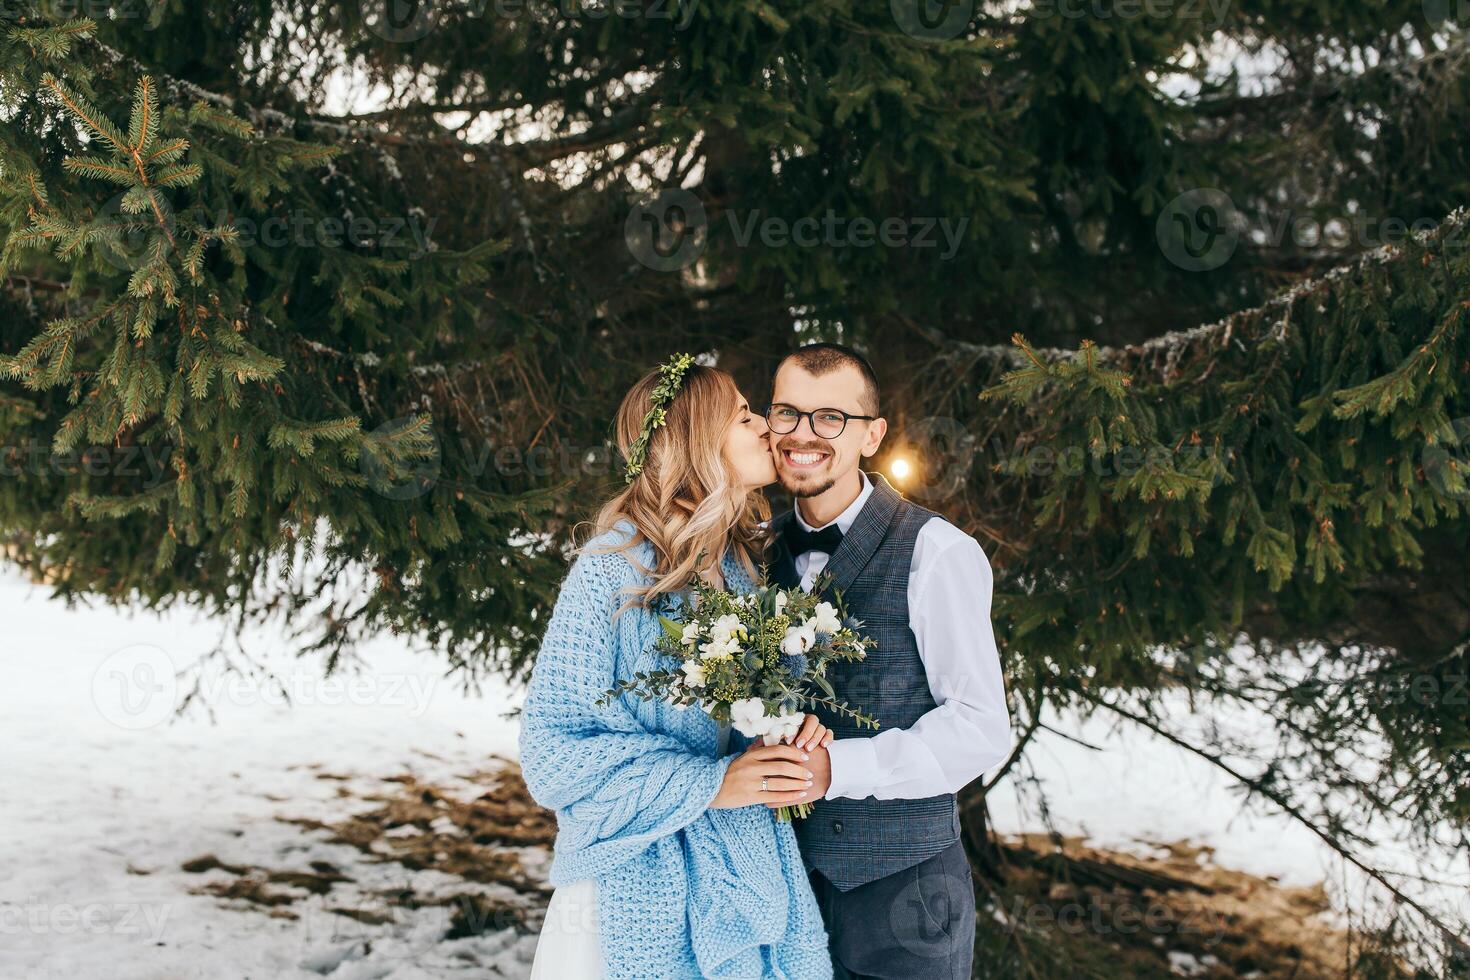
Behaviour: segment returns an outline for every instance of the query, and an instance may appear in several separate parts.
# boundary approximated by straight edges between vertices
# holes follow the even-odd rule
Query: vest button
[[[842,833],[843,829],[843,824],[841,820],[835,820],[832,824],[833,833]]]

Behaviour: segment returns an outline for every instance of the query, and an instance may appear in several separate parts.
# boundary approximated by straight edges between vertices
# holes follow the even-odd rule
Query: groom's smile
[[[793,470],[812,471],[822,467],[833,457],[830,446],[792,445],[783,441],[778,447],[784,464]]]
[[[836,471],[841,467],[841,459],[835,446],[819,437],[814,440],[810,434],[798,431],[776,441],[774,453],[778,478],[788,491],[802,498],[825,492],[834,485]]]

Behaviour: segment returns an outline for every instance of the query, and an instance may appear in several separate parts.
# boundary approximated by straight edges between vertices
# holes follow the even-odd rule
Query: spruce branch
[[[6,34],[8,38],[28,47],[31,51],[49,61],[64,59],[70,55],[73,44],[80,39],[88,39],[94,36],[97,28],[96,22],[89,18],[73,18],[59,24],[32,28],[9,28]]]
[[[1081,698],[1145,729],[1217,767],[1250,792],[1267,800],[1285,815],[1306,828],[1341,857],[1388,891],[1395,899],[1413,910],[1434,927],[1461,952],[1470,954],[1470,942],[1462,931],[1458,931],[1391,881],[1385,872],[1369,864],[1338,839],[1330,828],[1324,828],[1302,811],[1300,807],[1272,784],[1268,778],[1251,776],[1217,753],[1184,739],[1155,720],[1121,706],[1106,698],[1078,687],[1076,692]]]
[[[84,97],[77,93],[54,75],[47,71],[41,82],[51,91],[58,102],[71,116],[81,122],[85,128],[97,138],[110,144],[118,155],[126,159],[131,159],[130,146],[110,120]]]

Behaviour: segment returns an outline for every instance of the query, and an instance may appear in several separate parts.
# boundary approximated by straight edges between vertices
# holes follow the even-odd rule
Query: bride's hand
[[[736,808],[755,804],[778,805],[802,802],[809,795],[814,773],[805,765],[807,754],[794,746],[781,744],[766,746],[756,742],[731,763],[727,770],[719,792],[710,804],[711,809]]]
[[[796,748],[808,750],[829,746],[834,738],[832,731],[822,724],[816,715],[808,713],[802,726],[793,742]]]

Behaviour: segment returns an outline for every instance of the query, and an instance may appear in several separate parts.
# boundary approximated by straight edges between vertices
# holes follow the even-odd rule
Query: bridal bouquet
[[[730,593],[701,582],[693,586],[693,602],[682,622],[660,615],[663,632],[655,648],[676,663],[668,668],[637,673],[633,679],[621,681],[598,702],[630,692],[648,701],[659,697],[682,708],[697,704],[716,721],[729,722],[734,729],[769,746],[793,738],[800,730],[807,707],[821,705],[855,720],[860,726],[879,727],[877,720],[838,701],[825,675],[830,662],[862,660],[873,642],[855,632],[860,623],[846,618],[839,598],[831,603],[803,590],[767,586],[746,594]],[[808,815],[811,803],[779,807],[778,820]]]

